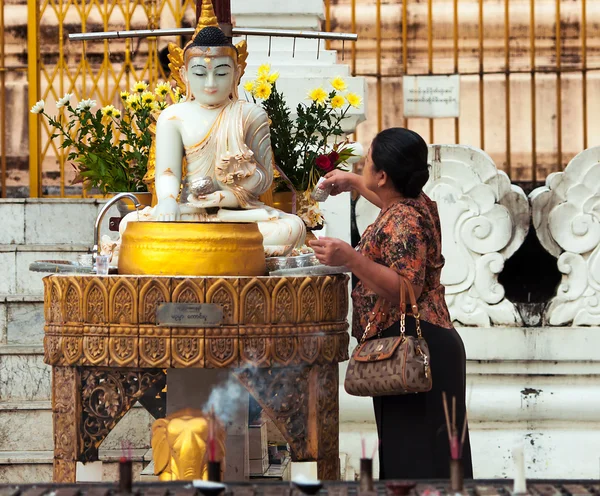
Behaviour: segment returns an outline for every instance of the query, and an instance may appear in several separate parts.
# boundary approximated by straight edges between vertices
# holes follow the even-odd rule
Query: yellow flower
[[[148,106],[152,105],[155,101],[155,96],[152,92],[146,91],[141,94],[141,101],[144,105]]]
[[[319,105],[324,105],[328,95],[327,94],[323,88],[319,87],[310,91],[308,95],[309,99],[318,104]]]
[[[257,98],[262,99],[268,99],[271,94],[271,90],[272,88],[270,84],[264,82],[259,84],[255,87],[254,94]]]
[[[131,95],[127,98],[126,103],[127,107],[134,110],[138,109],[140,104],[140,97],[138,94],[135,94]]]
[[[113,117],[116,118],[120,118],[121,116],[121,112],[117,109],[116,108],[113,114]]]
[[[345,91],[347,88],[347,84],[344,80],[344,79],[338,76],[331,81],[331,84],[334,89],[340,91]]]
[[[137,93],[143,93],[147,90],[148,86],[144,81],[139,81],[137,82],[136,82],[133,88],[133,91]]]
[[[246,81],[248,82],[244,83],[244,90],[250,93],[254,93],[255,83],[254,81]]]
[[[271,70],[271,65],[267,63],[266,63],[259,66],[258,71],[258,75],[266,75],[268,76]]]
[[[129,96],[130,96],[129,92],[125,91],[121,91],[123,92],[120,92],[120,97],[122,101],[126,102]]]
[[[117,110],[113,105],[108,105],[104,107],[101,110],[102,115],[106,117],[115,117],[115,112],[116,114]]]
[[[362,102],[362,98],[358,95],[354,93],[347,93],[346,98],[347,102],[352,106],[356,108],[360,107],[360,106]]]
[[[268,76],[268,81],[270,84],[274,84],[278,79],[280,74],[278,73],[280,72],[276,71]]]
[[[170,85],[165,82],[164,82],[157,84],[157,85],[155,89],[155,93],[157,96],[164,97],[169,93],[170,89]]]
[[[332,108],[335,109],[341,108],[345,103],[345,100],[343,96],[339,95],[335,95],[331,100],[330,103]]]

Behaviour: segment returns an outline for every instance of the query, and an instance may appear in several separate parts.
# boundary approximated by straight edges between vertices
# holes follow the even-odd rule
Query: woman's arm
[[[354,173],[338,170],[334,170],[325,175],[325,182],[324,180],[320,187],[324,189],[331,186],[331,195],[335,196],[343,192],[347,192],[353,190],[357,191],[359,194],[378,207],[381,208],[382,204],[381,200],[377,194],[367,189],[365,185],[363,177]]]
[[[346,265],[359,280],[368,288],[387,300],[394,304],[399,301],[400,289],[400,281],[397,272],[393,269],[377,263],[373,261],[353,250],[355,254],[350,261],[350,263]],[[413,282],[412,285],[417,301],[422,291],[422,285],[417,286]]]
[[[373,261],[355,250],[347,242],[334,238],[323,237],[309,243],[321,263],[332,266],[339,266],[343,265],[349,268],[355,276],[359,278],[364,285],[393,304],[399,301],[400,283],[397,271]],[[417,300],[422,292],[422,284],[411,283]],[[409,281],[413,278],[408,277]]]

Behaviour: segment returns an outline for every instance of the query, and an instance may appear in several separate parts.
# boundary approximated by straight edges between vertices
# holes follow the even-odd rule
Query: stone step
[[[0,281],[0,295],[10,296],[43,295],[43,284],[42,279],[49,273],[33,272],[28,269],[33,262],[44,260],[63,260],[76,262],[79,254],[88,253],[93,243],[88,245],[78,244],[36,244],[0,245],[0,272],[5,275]]]
[[[6,295],[0,297],[0,342],[9,345],[34,345],[41,346],[43,342],[44,326],[43,295]]]
[[[47,482],[52,481],[52,469],[53,455],[52,451],[23,451],[0,451],[0,483],[24,483]],[[102,462],[102,480],[108,482],[118,481],[118,462],[121,455],[121,449],[104,450],[100,448],[99,457]],[[133,475],[134,481],[139,481],[143,469],[150,461],[147,449],[134,449],[132,454],[133,466]]]
[[[0,232],[0,245],[59,245],[58,252],[62,245],[72,246],[79,245],[90,247],[93,243],[93,228],[97,216],[106,201],[101,199],[37,198],[25,199],[0,199],[0,214],[3,219],[3,228]],[[115,216],[117,211],[115,206]]]
[[[53,449],[53,434],[51,401],[11,401],[9,402],[0,402],[0,452],[21,451],[45,451]],[[117,450],[121,448],[122,442],[127,441],[131,443],[135,449],[150,449],[151,429],[154,419],[141,405],[136,404],[118,423],[101,445],[101,449],[108,450]]]
[[[51,367],[43,363],[43,347],[34,345],[0,345],[0,402],[27,401],[49,401],[51,397]]]

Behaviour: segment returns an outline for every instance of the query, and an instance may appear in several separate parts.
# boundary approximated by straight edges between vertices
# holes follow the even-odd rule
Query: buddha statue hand
[[[187,199],[190,205],[197,208],[209,208],[213,207],[226,208],[239,208],[239,202],[235,195],[231,191],[223,189],[225,190],[218,190],[208,194],[195,196],[190,194]]]
[[[180,220],[180,212],[179,205],[176,199],[171,197],[163,199],[159,201],[155,208],[154,213],[155,220],[160,221],[176,221]]]

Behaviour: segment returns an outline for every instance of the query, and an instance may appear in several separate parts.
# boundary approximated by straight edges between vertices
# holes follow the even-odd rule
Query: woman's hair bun
[[[404,196],[412,198],[416,198],[421,192],[423,188],[427,182],[429,178],[429,169],[421,169],[415,171],[409,176],[407,181],[404,186],[403,191]]]

